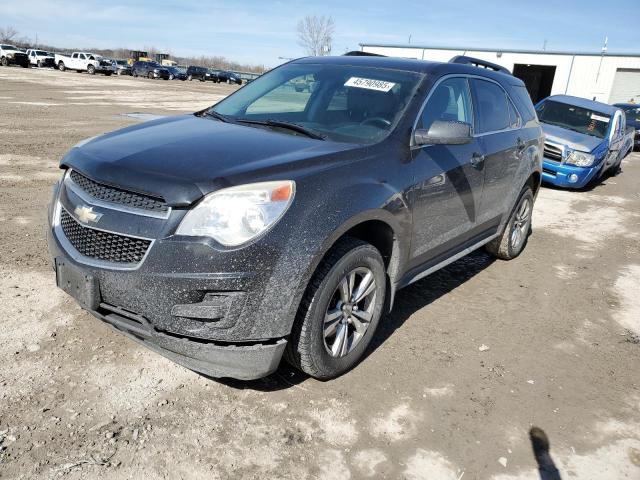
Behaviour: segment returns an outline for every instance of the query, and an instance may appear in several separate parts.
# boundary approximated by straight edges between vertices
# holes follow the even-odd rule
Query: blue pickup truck
[[[542,181],[547,183],[566,188],[582,188],[601,179],[605,173],[617,174],[622,160],[633,148],[635,129],[627,126],[625,114],[620,108],[603,103],[566,95],[553,95],[536,104],[536,111],[545,135]]]

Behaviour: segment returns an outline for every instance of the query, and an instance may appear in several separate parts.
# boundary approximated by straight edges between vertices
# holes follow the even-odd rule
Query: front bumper
[[[201,302],[191,301],[203,291],[222,287],[221,282],[202,280],[198,275],[188,276],[167,273],[162,279],[137,272],[111,271],[77,262],[63,247],[54,230],[48,230],[49,250],[54,259],[54,265],[66,264],[87,277],[94,278],[99,286],[99,299],[96,305],[88,308],[79,301],[80,305],[96,317],[130,338],[185,367],[211,377],[230,377],[245,380],[257,379],[268,375],[277,369],[286,345],[286,339],[279,338],[248,342],[232,342],[208,340],[206,336],[216,336],[213,330],[226,327],[230,329],[239,318],[229,312],[244,301],[244,293],[220,291],[218,297],[226,297],[228,301],[216,301],[206,297]],[[164,308],[175,301],[188,302],[171,306],[170,317],[166,322],[158,321]],[[150,309],[142,313],[152,313],[153,320],[129,308],[146,304]],[[226,279],[222,282],[230,286]],[[193,314],[196,318],[186,317]]]
[[[572,165],[564,164],[544,158],[543,163],[542,181],[560,187],[577,189],[585,187],[598,173],[601,167],[601,163],[592,167],[579,167]]]

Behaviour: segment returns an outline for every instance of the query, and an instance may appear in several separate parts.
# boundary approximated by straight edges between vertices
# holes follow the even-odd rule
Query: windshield
[[[49,55],[49,53],[44,51],[35,51],[36,55],[41,56],[45,56]]]
[[[346,65],[310,64],[288,64],[263,75],[212,107],[213,111],[234,121],[273,121],[293,123],[330,140],[357,143],[372,143],[382,140],[396,125],[411,99],[423,75],[412,72]]]
[[[18,50],[18,48],[14,46],[10,45],[0,45],[0,48],[7,50],[11,49],[12,50]]]
[[[609,127],[610,119],[610,115],[594,111],[588,109],[550,100],[546,100],[539,104],[536,109],[539,120],[544,123],[554,125],[571,130],[576,132],[601,138],[605,137]]]

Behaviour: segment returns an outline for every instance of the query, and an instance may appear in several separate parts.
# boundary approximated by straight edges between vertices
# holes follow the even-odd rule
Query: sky
[[[143,50],[153,47],[180,56],[221,55],[238,62],[273,67],[290,58],[304,56],[306,51],[296,42],[296,23],[306,15],[329,15],[335,20],[335,30],[332,54],[341,54],[349,50],[360,50],[359,43],[408,44],[416,45],[541,50],[546,42],[546,50],[599,52],[606,34],[609,52],[640,52],[640,29],[636,20],[640,18],[640,0],[581,0],[494,1],[470,0],[407,1],[337,0],[310,1],[228,0],[130,0],[0,0],[0,27],[13,26],[22,35],[59,48],[122,48]]]

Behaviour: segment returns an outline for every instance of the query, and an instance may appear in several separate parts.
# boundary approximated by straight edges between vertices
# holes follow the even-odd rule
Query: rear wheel
[[[509,260],[518,256],[524,249],[531,231],[532,215],[534,202],[533,191],[528,185],[523,188],[507,223],[502,233],[498,237],[487,244],[485,248],[488,252],[500,259]]]
[[[319,379],[329,379],[340,375],[351,369],[360,361],[374,334],[382,314],[386,290],[386,278],[383,260],[377,249],[368,243],[352,238],[345,238],[332,248],[320,265],[309,283],[298,311],[287,349],[286,359],[293,365],[308,374]]]

